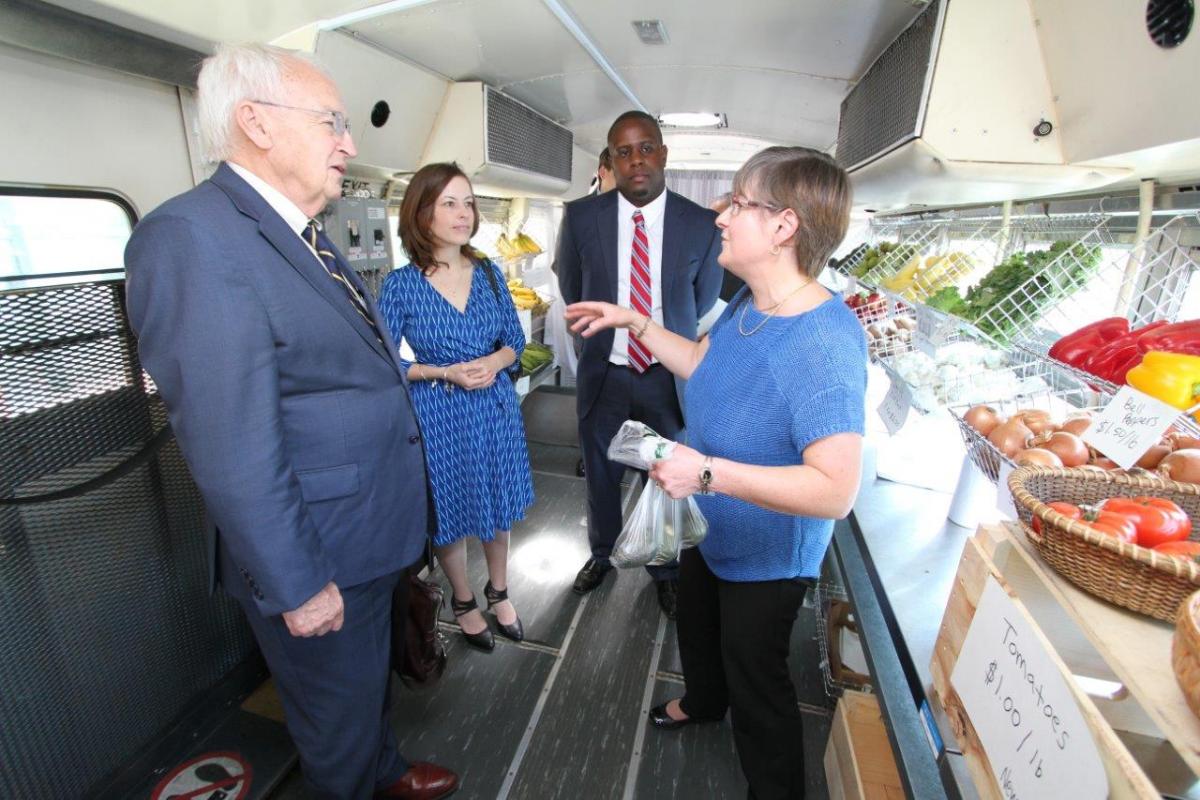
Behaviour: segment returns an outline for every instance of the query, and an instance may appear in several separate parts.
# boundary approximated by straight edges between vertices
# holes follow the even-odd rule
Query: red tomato
[[[1135,521],[1124,515],[1105,510],[1089,510],[1084,513],[1082,522],[1098,532],[1128,543],[1137,543],[1137,529]]]
[[[1052,502],[1047,505],[1052,509],[1061,514],[1077,520],[1082,518],[1083,512],[1078,506],[1064,502]],[[1040,533],[1042,528],[1042,522],[1040,518],[1035,515],[1032,519],[1032,527],[1034,531]]]
[[[1122,515],[1134,522],[1137,530],[1137,543],[1142,546],[1152,548],[1167,542],[1186,540],[1191,532],[1192,524],[1186,513],[1175,503],[1165,498],[1141,496],[1130,498],[1110,498],[1099,505],[1100,509]]]
[[[1186,560],[1190,560],[1200,563],[1200,542],[1194,541],[1172,541],[1157,546],[1153,548],[1155,552],[1168,555]]]

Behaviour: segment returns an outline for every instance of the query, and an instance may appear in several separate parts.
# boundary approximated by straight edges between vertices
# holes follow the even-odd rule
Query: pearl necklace
[[[812,282],[812,278],[809,278],[781,300],[765,311],[763,320],[750,330],[748,331],[744,329],[744,324],[746,313],[749,307],[753,302],[752,298],[747,300],[739,318],[738,325],[738,331],[743,336],[751,336],[760,330],[775,314],[783,304]]]

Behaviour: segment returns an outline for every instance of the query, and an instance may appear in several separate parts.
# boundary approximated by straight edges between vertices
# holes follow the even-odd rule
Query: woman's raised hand
[[[605,329],[636,326],[644,320],[643,316],[629,309],[609,303],[592,301],[586,301],[568,305],[565,310],[565,316],[568,321],[572,321],[571,330],[587,338]]]

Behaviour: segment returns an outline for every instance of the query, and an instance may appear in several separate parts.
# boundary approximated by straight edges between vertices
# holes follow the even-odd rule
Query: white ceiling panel
[[[746,141],[769,140],[828,149],[835,140],[841,100],[860,75],[924,6],[912,0],[757,0],[739,5],[711,0],[686,3],[661,0],[563,0],[582,28],[650,112],[672,111],[718,111],[727,114],[730,128],[718,135],[709,151],[714,162],[741,157]],[[430,4],[391,13],[353,26],[353,32],[451,80],[481,80],[571,128],[583,150],[599,151],[612,118],[632,105],[541,0],[439,0]],[[641,44],[631,23],[636,19],[662,19],[669,42],[659,47]],[[728,148],[720,148],[720,136],[728,137]]]
[[[564,0],[609,58],[618,68],[642,64],[705,64],[758,67],[855,81],[874,59],[919,12],[924,3],[907,0],[750,0],[740,3],[705,1],[679,2],[672,0]],[[642,44],[634,32],[632,20],[661,19],[668,33],[668,44],[651,46]]]
[[[481,80],[497,87],[513,82],[596,68],[595,62],[539,0],[440,0],[436,2],[396,12],[350,26],[357,33],[453,80]]]

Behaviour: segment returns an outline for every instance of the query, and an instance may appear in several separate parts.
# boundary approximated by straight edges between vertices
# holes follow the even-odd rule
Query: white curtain
[[[731,191],[734,171],[708,171],[674,170],[668,169],[665,174],[667,188],[690,199],[701,206],[708,207],[721,196]]]

